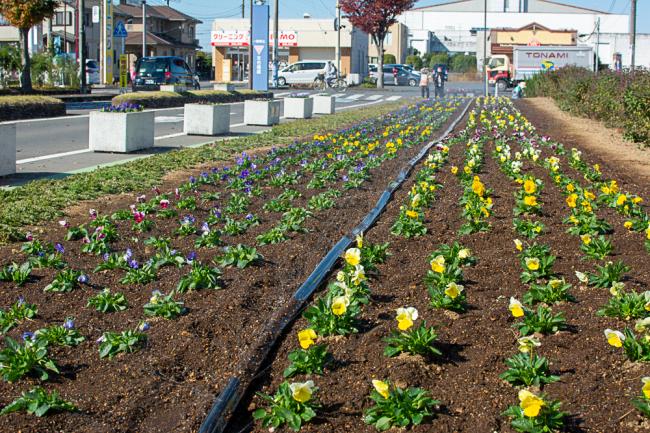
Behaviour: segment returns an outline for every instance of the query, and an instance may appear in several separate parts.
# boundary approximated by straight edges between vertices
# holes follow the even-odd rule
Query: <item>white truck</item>
[[[566,46],[514,46],[512,56],[507,54],[491,55],[487,68],[488,82],[492,85],[496,85],[499,92],[504,92],[507,88],[516,86],[519,82],[524,81],[537,73],[561,68],[570,65],[583,67],[593,71],[594,63],[594,55],[591,47]]]

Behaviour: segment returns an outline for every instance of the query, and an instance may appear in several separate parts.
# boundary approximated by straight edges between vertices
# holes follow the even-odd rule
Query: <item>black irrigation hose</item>
[[[343,236],[321,261],[310,275],[295,293],[288,306],[274,315],[261,332],[257,342],[249,350],[250,356],[242,359],[247,359],[246,365],[238,369],[238,375],[230,378],[226,387],[216,399],[208,415],[200,427],[199,433],[222,433],[228,424],[228,418],[235,410],[271,349],[276,345],[276,341],[284,332],[287,326],[294,321],[305,306],[308,300],[314,292],[325,280],[341,255],[354,241],[357,234],[367,231],[376,221],[383,212],[394,193],[403,183],[415,167],[434,146],[454,129],[465,115],[471,105],[471,101],[466,104],[462,112],[450,125],[437,140],[431,141],[402,169],[396,179],[392,181],[380,197],[376,205],[364,218],[361,223],[352,230],[350,234]]]

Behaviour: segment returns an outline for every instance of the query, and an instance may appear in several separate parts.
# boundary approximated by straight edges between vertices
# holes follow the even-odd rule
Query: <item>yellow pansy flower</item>
[[[622,206],[627,200],[627,198],[625,194],[622,194],[617,197],[617,201],[616,202],[618,206]]]
[[[520,390],[518,396],[520,402],[520,406],[523,411],[525,416],[532,418],[538,416],[541,409],[545,404],[544,400],[532,393],[526,390]]]
[[[418,217],[418,213],[416,211],[412,210],[407,210],[406,212],[406,216],[413,219]]]
[[[580,237],[582,241],[585,245],[589,245],[591,242],[591,236],[588,234],[583,234],[585,235],[581,235]]]
[[[350,303],[349,297],[345,296],[338,296],[333,299],[331,308],[334,315],[339,316],[343,315],[347,311],[347,307]]]
[[[532,258],[525,258],[526,268],[527,266],[528,270],[534,271],[538,270],[540,266],[540,262],[538,258],[534,257]]]
[[[527,179],[524,183],[524,190],[526,193],[527,194],[533,194],[536,192],[537,188],[537,187],[534,181],[529,179]]]
[[[643,384],[642,390],[643,394],[646,399],[650,399],[650,377],[643,377],[641,380],[644,385]]]
[[[515,246],[518,251],[522,251],[523,249],[523,243],[518,239],[516,239],[512,242],[514,242]]]
[[[292,392],[292,396],[297,402],[304,403],[310,400],[313,394],[315,387],[313,380],[309,380],[305,382],[295,382],[290,384],[290,389]]]
[[[584,191],[584,197],[589,200],[593,200],[597,197],[590,191]]]
[[[622,347],[624,339],[626,338],[624,334],[619,331],[608,329],[607,328],[604,332],[605,335],[609,344],[614,347],[618,348]]]
[[[317,336],[316,332],[313,329],[309,328],[298,332],[298,338],[300,345],[303,349],[307,349],[315,343]]]
[[[412,327],[414,322],[419,316],[417,309],[413,307],[407,307],[405,308],[398,308],[396,312],[396,319],[398,322],[398,328],[403,331],[405,331]]]
[[[449,298],[454,299],[458,297],[462,292],[464,289],[464,287],[454,282],[450,282],[447,286],[444,292]]]
[[[443,273],[445,270],[445,260],[444,256],[440,255],[439,255],[433,259],[430,263],[432,271],[436,272],[437,273]]]
[[[389,397],[389,387],[388,383],[384,382],[384,381],[372,379],[372,384],[375,389],[382,397],[387,398]]]
[[[454,166],[452,166],[451,169],[451,173],[455,175],[455,173],[456,175],[458,171],[458,167]]]
[[[568,192],[574,192],[575,190],[575,188],[573,184],[569,183],[566,188]]]
[[[361,249],[363,246],[363,233],[358,233],[355,238],[356,242],[357,248]]]
[[[523,306],[520,301],[513,297],[510,298],[509,306],[509,310],[510,310],[512,315],[517,318],[519,317],[523,317],[525,313],[523,307]]]
[[[632,221],[625,221],[624,223],[624,227],[629,230],[629,228],[630,230],[633,224]]]
[[[644,201],[643,200],[642,198],[637,196],[632,199],[632,201],[634,204],[638,204]]]
[[[579,271],[575,271],[575,274],[579,281],[583,283],[587,283],[589,279],[587,275],[584,273]]]
[[[471,255],[471,251],[467,248],[462,248],[458,253],[458,257],[463,260],[470,257]]]
[[[528,206],[537,206],[537,199],[535,196],[529,195],[524,197],[524,204]]]
[[[353,266],[355,266],[359,264],[361,260],[361,252],[359,248],[349,248],[345,253],[344,258],[347,263]]]
[[[362,282],[366,280],[365,271],[363,266],[361,265],[357,265],[356,267],[355,265],[355,270],[351,278],[352,283],[356,286],[360,285]]]
[[[519,348],[518,348],[521,353],[528,353],[534,350],[535,347],[540,347],[541,343],[538,339],[532,336],[525,336],[518,339]]]
[[[574,193],[569,195],[566,200],[567,205],[571,208],[575,208],[576,206],[576,202],[578,197],[577,194]]]
[[[472,188],[473,192],[479,196],[483,196],[485,192],[485,188],[483,183],[481,182],[479,177],[478,176],[474,176],[472,184]]]

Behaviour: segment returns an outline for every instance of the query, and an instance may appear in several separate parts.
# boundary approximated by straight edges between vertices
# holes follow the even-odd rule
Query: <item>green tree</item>
[[[440,64],[449,65],[449,57],[447,53],[445,52],[441,52],[443,53],[434,53],[430,58],[429,63],[429,67],[433,68],[435,64]]]
[[[396,57],[392,54],[387,53],[383,55],[383,63],[386,64],[396,64],[397,62]]]
[[[406,64],[412,65],[416,71],[421,69],[423,65],[423,61],[422,60],[419,56],[414,54],[415,55],[411,55],[407,56],[406,60]]]
[[[35,25],[40,23],[46,18],[52,17],[59,0],[2,0],[0,3],[0,12],[7,20],[12,25],[19,28],[22,59],[21,84],[23,91],[32,91],[30,64],[30,58],[28,48],[28,32]]]
[[[458,54],[452,57],[450,67],[453,72],[465,73],[470,72],[476,72],[477,68],[476,67],[477,63],[476,56],[471,55]]]

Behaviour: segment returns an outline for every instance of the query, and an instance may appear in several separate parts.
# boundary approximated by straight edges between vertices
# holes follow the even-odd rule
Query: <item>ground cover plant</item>
[[[648,429],[648,333],[650,329],[650,305],[648,301],[650,250],[646,250],[650,228],[643,198],[650,190],[627,191],[616,178],[621,168],[589,163],[589,154],[569,147],[544,135],[507,99],[479,98],[461,131],[436,146],[414,172],[376,225],[346,251],[327,285],[289,332],[254,391],[271,394],[285,381],[284,372],[294,364],[297,335],[309,335],[310,344],[328,346],[318,373],[298,372],[291,380],[312,380],[319,390],[316,416],[301,426],[301,431],[348,431],[369,432],[408,426],[410,431],[525,432],[640,432]],[[252,427],[253,431],[265,431],[263,425],[251,418],[250,408],[266,407],[263,400],[251,393],[234,416],[229,433]],[[388,256],[369,273],[364,265],[362,282],[356,285],[351,281],[367,246],[387,244]],[[398,394],[422,393],[423,403],[416,403],[417,397],[392,400]]]
[[[140,181],[137,192],[79,205],[84,208],[39,227],[21,230],[22,241],[2,249],[0,299],[3,312],[1,406],[6,407],[19,398],[37,378],[44,394],[36,391],[28,397],[51,404],[52,409],[41,419],[20,411],[8,410],[2,420],[25,429],[45,430],[55,423],[61,429],[89,432],[123,419],[122,429],[142,428],[154,418],[131,418],[143,404],[159,411],[180,410],[187,416],[168,422],[167,431],[196,429],[215,397],[210,387],[222,385],[246,349],[238,335],[258,333],[274,310],[286,300],[320,258],[310,252],[334,242],[370,209],[387,184],[386,180],[427,143],[460,107],[460,99],[414,103],[387,114],[380,120],[365,120],[337,131],[312,133],[308,139],[254,153],[242,153],[231,163],[210,166],[164,184]],[[351,292],[342,291],[327,301],[342,315],[355,309],[346,298],[353,295],[360,306],[369,301],[364,265],[370,273],[387,256],[386,245],[368,245],[343,280]],[[286,376],[324,371],[331,359],[321,343],[302,349],[293,358],[294,370]],[[283,421],[295,427],[295,415],[284,419],[285,410],[268,410],[268,425]],[[204,391],[198,406],[189,387],[177,387],[178,383],[197,383]],[[267,243],[261,236],[274,229],[282,233],[282,239]],[[292,378],[287,388],[301,397],[306,385],[295,391]],[[303,423],[310,417],[297,408]],[[160,161],[149,162],[158,171]]]

